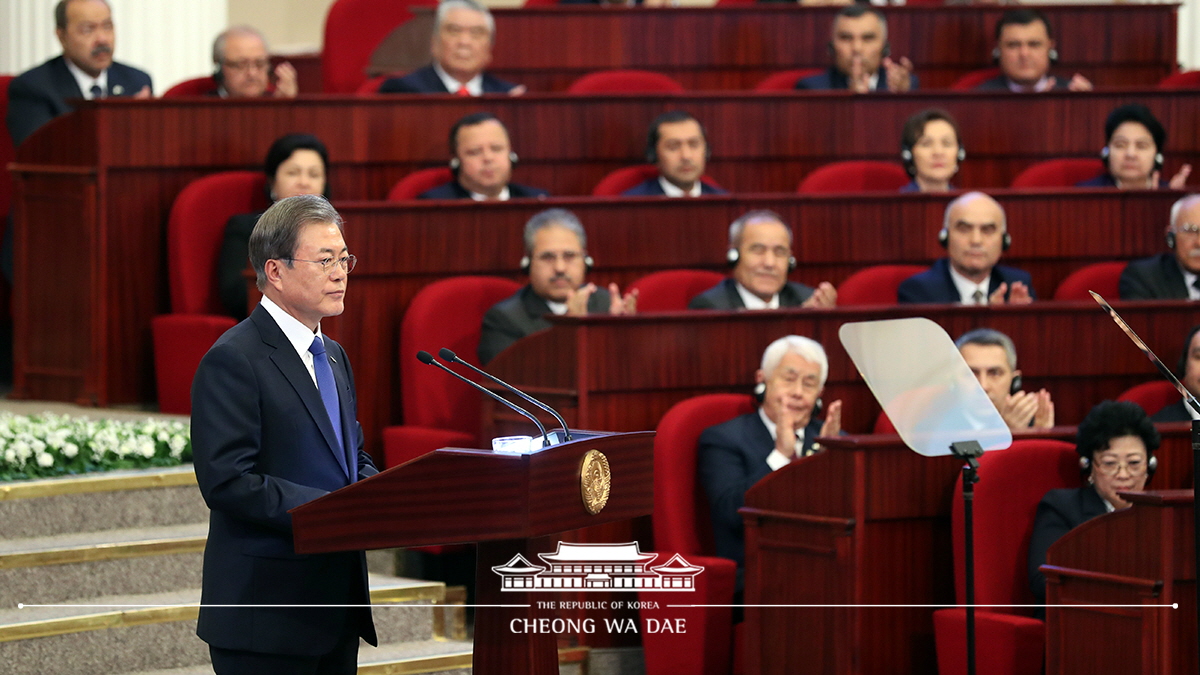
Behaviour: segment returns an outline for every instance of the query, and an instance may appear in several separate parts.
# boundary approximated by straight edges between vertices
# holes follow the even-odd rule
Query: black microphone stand
[[[982,446],[976,441],[964,441],[951,444],[950,448],[954,455],[965,460],[962,472],[963,484],[962,494],[964,511],[964,554],[966,631],[967,675],[975,675],[976,671],[974,572],[973,545],[973,486],[979,479],[979,464],[978,459],[984,452]]]

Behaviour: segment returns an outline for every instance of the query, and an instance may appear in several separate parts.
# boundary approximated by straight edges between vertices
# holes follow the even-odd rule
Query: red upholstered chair
[[[1152,416],[1165,408],[1181,399],[1181,395],[1170,382],[1163,380],[1157,380],[1130,387],[1117,398],[1118,401],[1129,401],[1138,404],[1148,415]]]
[[[1158,88],[1167,89],[1187,89],[1200,88],[1200,70],[1194,70],[1175,73],[1166,77],[1158,83]]]
[[[713,394],[684,400],[672,407],[660,420],[654,442],[654,504],[653,527],[656,552],[664,552],[654,564],[665,563],[676,552],[692,564],[705,567],[705,571],[696,577],[698,587],[687,604],[730,604],[735,588],[736,564],[731,560],[713,557],[714,547],[707,499],[697,481],[696,459],[698,438],[704,429],[752,411],[754,406],[749,395]],[[725,675],[730,672],[732,639],[731,614],[729,608],[667,609],[667,604],[679,604],[681,593],[641,591],[638,599],[656,601],[661,610],[642,610],[642,617],[686,618],[688,630],[685,634],[651,633],[642,635],[647,675]]]
[[[388,193],[387,201],[401,201],[415,199],[424,192],[449,182],[454,179],[450,169],[446,167],[434,167],[419,170],[409,174],[396,183]]]
[[[822,72],[822,69],[815,68],[791,70],[775,73],[765,78],[754,87],[754,91],[788,91],[795,90],[795,85],[799,80]]]
[[[199,361],[219,336],[235,324],[234,319],[226,316],[219,300],[214,272],[227,221],[233,215],[264,210],[268,206],[265,191],[265,177],[261,172],[233,171],[206,176],[189,183],[175,199],[169,218],[167,233],[167,253],[171,314],[154,317],[151,323],[159,407],[163,413],[186,414],[190,412],[190,388]]]
[[[1051,188],[1074,187],[1077,183],[1098,177],[1104,169],[1098,158],[1065,158],[1038,162],[1028,167],[1016,176],[1011,183],[1011,188]]]
[[[638,93],[681,93],[686,90],[680,83],[665,75],[650,71],[626,69],[615,69],[589,73],[575,80],[567,89],[567,93],[576,94]]]
[[[1121,261],[1090,264],[1070,274],[1057,286],[1052,299],[1061,301],[1078,300],[1092,300],[1088,291],[1095,291],[1108,300],[1118,299],[1119,278],[1128,263]]]
[[[715,271],[680,269],[659,271],[645,276],[631,283],[628,290],[638,290],[638,312],[649,312],[685,311],[691,299],[721,282],[726,276]]]
[[[204,76],[186,80],[176,84],[162,94],[162,98],[168,98],[192,96],[203,96],[217,90],[218,86],[216,80],[211,76]]]
[[[412,18],[409,6],[436,6],[436,0],[336,0],[330,7],[325,21],[321,65],[322,86],[324,93],[353,93],[366,78],[365,72],[375,49],[396,27]]]
[[[656,165],[650,164],[643,164],[619,169],[608,174],[593,188],[592,196],[619,196],[627,190],[649,179],[657,177],[659,173]],[[712,186],[721,187],[718,183],[706,174],[702,180]]]
[[[442,346],[452,350],[461,358],[478,366],[477,353],[483,316],[493,305],[516,292],[521,287],[517,282],[499,277],[465,276],[440,280],[421,289],[413,299],[402,321],[399,342],[403,425],[385,428],[383,432],[385,465],[392,467],[442,447],[476,447],[480,442],[480,393],[433,367],[419,363],[414,356],[421,349],[436,355]]]
[[[880,412],[873,429],[873,434],[896,434],[897,430],[885,412]]]
[[[1041,439],[1015,440],[1009,449],[985,453],[980,460],[980,482],[974,486],[974,545],[976,604],[1012,605],[1033,603],[1027,572],[1028,550],[1037,504],[1049,489],[1077,487],[1081,484],[1077,455],[1071,443]],[[976,659],[979,675],[1041,675],[1044,666],[1045,628],[1043,621],[1032,618],[1032,610],[1025,608],[976,609]],[[966,672],[965,609],[943,609],[933,613],[939,675],[955,675]],[[952,521],[956,587],[956,598],[963,603],[965,594],[962,492],[961,476],[955,490]]]
[[[797,188],[797,192],[803,194],[822,194],[876,191],[895,191],[912,181],[901,165],[888,162],[869,160],[853,161],[834,162],[823,166],[806,175]]]
[[[369,95],[376,94],[383,82],[390,78],[399,75],[403,75],[402,74],[388,74],[375,76],[364,81],[355,89],[355,94],[360,95]]]
[[[1000,68],[996,67],[992,67],[973,71],[966,73],[950,85],[949,89],[956,91],[972,90],[981,83],[994,78],[1001,74]]]
[[[895,305],[897,301],[897,288],[904,280],[926,270],[926,267],[918,265],[878,265],[859,270],[843,281],[838,287],[838,306],[877,305]]]

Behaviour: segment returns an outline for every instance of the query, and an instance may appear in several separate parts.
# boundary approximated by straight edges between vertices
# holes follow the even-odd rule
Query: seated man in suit
[[[461,96],[479,96],[483,94],[504,93],[517,96],[525,92],[525,87],[496,78],[483,71],[491,60],[495,34],[494,19],[487,7],[473,0],[441,0],[437,9],[431,44],[432,64],[401,77],[391,78],[383,82],[378,91],[383,93],[450,94]]]
[[[475,113],[458,120],[449,132],[450,166],[455,180],[419,194],[418,199],[472,199],[476,201],[506,201],[511,198],[545,197],[549,194],[544,190],[510,182],[513,168],[518,158],[512,150],[506,127],[491,113]]]
[[[1030,275],[1022,270],[998,264],[1002,252],[1011,245],[1011,237],[1007,231],[1005,211],[992,197],[980,192],[970,192],[955,199],[946,208],[939,241],[948,251],[948,256],[939,260],[928,270],[902,281],[898,289],[898,302],[903,303],[958,303],[976,305],[999,304],[1027,304],[1034,299]]]
[[[725,190],[702,181],[710,151],[703,126],[691,115],[685,111],[677,110],[662,114],[651,123],[648,131],[645,155],[647,162],[657,165],[660,176],[650,179],[623,192],[623,196],[657,196],[678,197],[717,194],[726,194]]]
[[[1016,369],[1017,355],[1013,341],[1005,334],[989,328],[978,328],[963,334],[954,344],[1011,430],[1048,429],[1054,426],[1054,406],[1048,391],[1043,389],[1035,393],[1024,392],[1021,387],[1021,371]]]
[[[585,282],[586,275],[593,263],[586,250],[587,238],[581,223],[571,211],[556,208],[539,212],[526,223],[524,231],[525,255],[520,264],[523,272],[528,273],[529,283],[512,296],[496,304],[484,316],[478,354],[481,364],[486,364],[503,350],[521,338],[552,326],[544,317],[549,314],[578,316],[590,314],[632,315],[636,313],[637,290],[622,296],[616,284],[609,284],[607,290]]]
[[[999,65],[1001,74],[976,86],[977,91],[1041,92],[1052,90],[1091,91],[1092,83],[1077,72],[1069,81],[1061,80],[1050,74],[1051,65],[1058,59],[1050,21],[1037,9],[1021,8],[1006,11],[997,24],[995,31],[996,45],[993,51],[993,58]]]
[[[1184,342],[1184,346],[1178,362],[1175,374],[1183,385],[1195,396],[1200,396],[1200,324],[1192,328]],[[1154,414],[1150,419],[1154,422],[1172,422],[1191,421],[1200,417],[1194,410],[1181,399]]]
[[[917,88],[918,78],[912,73],[914,64],[905,56],[896,61],[891,60],[886,18],[880,11],[867,4],[852,4],[839,11],[835,17],[831,33],[830,50],[834,63],[827,71],[798,81],[795,88],[799,90],[848,90],[858,93],[877,91],[902,92]]]
[[[792,253],[793,238],[791,229],[778,214],[768,210],[756,210],[747,213],[735,220],[729,227],[729,247],[725,258],[732,267],[732,276],[692,299],[688,309],[734,310],[739,309],[774,309],[790,307],[830,308],[836,306],[837,291],[831,284],[823,281],[816,289],[803,284],[788,281],[788,273],[796,267],[796,261]]]
[[[806,337],[790,335],[774,341],[764,351],[756,379],[755,395],[761,405],[759,410],[706,429],[698,440],[697,471],[709,502],[717,555],[737,561],[740,570],[744,564],[743,521],[737,510],[742,507],[746,491],[762,478],[795,460],[820,451],[816,437],[840,435],[842,402],[838,400],[828,404],[823,421],[821,397],[829,369],[825,351],[819,343]]]
[[[226,98],[254,98],[272,95],[278,98],[293,98],[298,94],[297,71],[290,63],[283,61],[274,69],[275,85],[273,92],[269,90],[270,57],[265,37],[257,30],[248,26],[234,26],[220,33],[214,40],[212,51],[214,75],[218,88],[210,94]]]
[[[1200,193],[1184,196],[1174,203],[1170,212],[1169,226],[1166,231],[1166,242],[1170,251],[1130,262],[1122,273],[1119,282],[1119,295],[1122,300],[1154,300],[1159,299],[1200,300]]]
[[[8,92],[9,100],[7,123],[14,146],[18,146],[37,129],[55,117],[73,111],[66,99],[93,99],[111,96],[129,96],[148,99],[152,92],[151,78],[144,71],[113,61],[115,39],[111,10],[105,0],[60,0],[55,7],[56,36],[63,49],[62,54],[22,74],[11,81]]]

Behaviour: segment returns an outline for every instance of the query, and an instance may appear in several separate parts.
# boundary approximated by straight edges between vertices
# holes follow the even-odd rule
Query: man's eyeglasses
[[[230,70],[239,72],[256,71],[260,71],[267,70],[270,65],[269,59],[259,59],[255,60],[227,61],[223,62],[223,67]]]
[[[307,260],[292,258],[285,259],[294,262],[304,262],[322,265],[322,271],[327,274],[332,272],[334,265],[340,266],[342,270],[348,273],[352,272],[356,266],[357,260],[356,256],[351,254],[340,258],[329,257],[319,260]]]

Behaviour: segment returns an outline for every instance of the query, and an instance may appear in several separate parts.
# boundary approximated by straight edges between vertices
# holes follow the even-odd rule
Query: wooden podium
[[[1047,579],[1047,675],[1092,674],[1192,675],[1198,671],[1196,636],[1197,630],[1195,538],[1192,490],[1165,490],[1123,495],[1132,503],[1131,508],[1095,518],[1070,531],[1049,548],[1043,570]],[[1125,607],[1088,607],[1054,608],[1058,605],[1132,605]],[[1178,609],[1154,606],[1178,603]]]
[[[557,594],[502,589],[501,577],[491,569],[511,562],[517,554],[534,563],[538,553],[554,552],[550,535],[593,525],[651,514],[653,498],[653,432],[606,434],[576,432],[576,440],[526,455],[509,455],[474,449],[440,449],[291,510],[296,552],[305,553],[478,542],[477,591],[473,665],[476,675],[557,675],[558,669],[555,633],[526,631],[527,621],[554,620],[554,609],[538,608],[538,600],[556,600]],[[597,485],[593,479],[600,470],[585,471],[585,463],[594,466],[594,450],[606,457],[609,488],[607,502],[596,514],[590,513],[583,497],[582,484]]]

